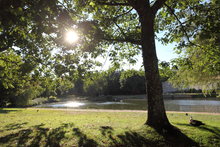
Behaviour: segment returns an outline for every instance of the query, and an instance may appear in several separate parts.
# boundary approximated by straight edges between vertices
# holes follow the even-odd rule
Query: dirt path
[[[61,108],[63,109],[55,108],[26,108],[29,109],[44,110],[55,110],[68,111],[72,112],[70,111],[87,112],[136,112],[143,113],[147,113],[147,111],[141,110],[118,110],[102,109],[65,109]],[[203,114],[216,115],[220,115],[220,113],[216,113],[204,112],[188,112],[172,111],[165,111],[168,113],[182,113],[197,114]]]

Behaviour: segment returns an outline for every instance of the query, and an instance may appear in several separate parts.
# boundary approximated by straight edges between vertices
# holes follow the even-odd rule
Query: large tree
[[[108,0],[78,0],[70,1],[64,0],[62,4],[61,1],[52,0],[48,3],[42,0],[32,1],[31,2],[24,0],[14,1],[1,1],[1,22],[0,27],[2,31],[0,35],[1,42],[0,47],[1,51],[11,48],[18,47],[22,51],[24,55],[33,54],[40,56],[38,51],[45,48],[41,46],[46,43],[45,38],[52,40],[64,47],[66,44],[62,43],[63,35],[60,28],[66,24],[66,27],[73,29],[78,29],[78,33],[82,33],[83,37],[80,38],[79,43],[72,46],[65,47],[66,49],[74,47],[75,50],[80,49],[91,53],[93,58],[94,57],[103,52],[103,45],[114,44],[115,46],[114,50],[111,50],[109,54],[116,62],[121,59],[116,57],[118,53],[124,58],[131,58],[141,50],[143,57],[143,62],[145,70],[147,96],[148,100],[148,117],[147,124],[158,128],[159,127],[163,128],[170,125],[165,112],[162,94],[162,89],[158,69],[158,63],[155,46],[155,18],[158,11],[164,4],[167,0],[157,0],[153,1],[147,0],[116,0],[112,1]],[[65,14],[69,13],[71,19]]]
[[[160,39],[165,43],[174,42],[179,42],[179,48],[183,48],[187,46],[193,46],[192,40],[196,31],[201,29],[197,24],[199,18],[196,10],[201,10],[211,1],[199,0],[189,0],[185,1],[169,0],[101,0],[83,0],[85,1],[74,0],[71,6],[71,1],[66,1],[66,6],[75,11],[75,13],[71,15],[74,19],[78,13],[88,17],[77,24],[79,29],[84,30],[83,32],[86,40],[92,43],[90,47],[102,47],[102,45],[111,43],[115,45],[115,50],[109,55],[114,58],[117,58],[117,55],[122,55],[122,57],[127,58],[131,57],[138,53],[138,48],[142,51],[144,70],[145,68],[146,88],[148,103],[148,118],[146,124],[147,124],[156,128],[165,128],[171,125],[170,124],[166,115],[163,101],[161,81],[159,76],[158,65],[158,61],[156,53],[155,40],[155,32],[164,31],[164,37]],[[95,49],[98,50],[102,50],[99,48]]]
[[[88,41],[92,43],[92,47],[98,46],[99,47],[103,44],[113,43],[117,51],[109,55],[115,57],[116,57],[117,53],[123,55],[130,53],[130,56],[134,56],[132,55],[138,52],[134,50],[141,49],[143,58],[143,63],[145,71],[146,83],[146,87],[148,103],[148,118],[146,124],[147,124],[156,128],[165,128],[171,126],[166,116],[162,93],[162,87],[159,74],[158,67],[158,61],[156,53],[155,40],[155,18],[158,11],[164,4],[167,0],[157,0],[153,1],[147,0],[116,0],[112,1],[106,0],[107,1],[99,0],[85,0],[83,1],[73,1],[71,9],[75,10],[78,15],[81,11],[81,14],[88,16],[86,21],[78,22],[78,28],[83,30],[85,39],[89,38]],[[69,0],[63,5],[69,6]],[[74,19],[75,15],[74,14],[70,14]]]

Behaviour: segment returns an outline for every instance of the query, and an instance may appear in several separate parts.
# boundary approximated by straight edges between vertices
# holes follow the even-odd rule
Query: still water
[[[82,101],[68,101],[52,103],[39,105],[34,107],[49,108],[72,108],[77,109],[75,108],[84,109],[106,109],[125,110],[147,110],[147,101],[144,99],[125,99],[125,100],[118,102],[102,102]],[[194,100],[188,99],[190,100],[185,99],[183,100],[177,99],[179,100],[164,100],[165,106],[167,111],[175,111],[194,112],[209,112],[220,113],[220,100],[216,99],[214,100],[208,99],[210,100]]]

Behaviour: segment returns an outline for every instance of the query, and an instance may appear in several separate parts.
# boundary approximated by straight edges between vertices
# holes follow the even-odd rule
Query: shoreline
[[[67,109],[63,108],[32,108],[28,107],[30,108],[23,108],[26,109],[32,110],[30,109],[37,110],[54,110],[69,111],[73,111],[77,112],[75,111],[86,112],[132,112],[145,113],[148,111],[146,110],[119,110],[103,109],[73,109],[65,108]],[[181,113],[196,114],[205,114],[216,115],[220,115],[220,113],[210,112],[191,112],[175,111],[166,111],[166,113]]]

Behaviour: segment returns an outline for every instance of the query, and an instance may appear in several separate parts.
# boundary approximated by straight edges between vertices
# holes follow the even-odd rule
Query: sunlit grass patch
[[[28,146],[84,146],[125,146],[129,144],[132,146],[144,146],[142,145],[150,146],[154,145],[161,146],[178,145],[173,138],[168,138],[166,132],[162,134],[150,127],[144,124],[146,120],[146,112],[98,112],[62,110],[30,109],[0,109],[0,146],[17,146],[21,145]],[[196,114],[190,114],[196,119],[203,121],[206,125],[198,127],[189,126],[189,116],[187,116],[183,113],[168,113],[169,120],[174,126],[178,127],[185,137],[187,137],[200,145],[207,146],[220,146],[220,115]]]

